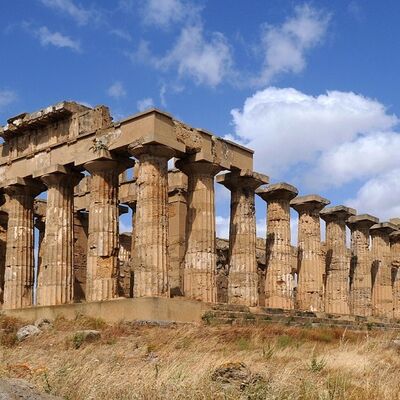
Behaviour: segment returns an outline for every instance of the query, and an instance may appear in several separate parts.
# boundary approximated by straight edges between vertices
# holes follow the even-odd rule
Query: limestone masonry
[[[203,130],[192,128],[155,108],[114,123],[106,106],[92,108],[73,102],[63,102],[34,113],[24,113],[8,120],[8,124],[0,130],[4,142],[0,147],[0,301],[3,310],[109,300],[120,297],[183,297],[208,303],[225,302],[235,305],[320,312],[332,314],[400,320],[400,218],[382,222],[368,214],[357,215],[356,210],[340,205],[329,206],[330,201],[314,194],[298,196],[298,189],[286,182],[269,184],[269,177],[253,170],[253,151]],[[230,227],[229,242],[216,238],[215,181],[231,191]],[[255,193],[266,202],[267,233],[265,238],[256,238]],[[119,233],[119,217],[132,210],[132,232]],[[291,244],[291,208],[299,214],[297,247]],[[326,225],[325,243],[321,239],[321,219]]]

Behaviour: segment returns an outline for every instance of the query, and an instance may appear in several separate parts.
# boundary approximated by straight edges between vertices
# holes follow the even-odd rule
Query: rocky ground
[[[60,398],[72,400],[81,399],[141,399],[145,400],[172,399],[286,399],[323,400],[400,399],[400,343],[396,333],[372,331],[354,332],[336,328],[303,328],[274,324],[263,327],[243,327],[200,325],[184,325],[149,322],[109,325],[100,320],[78,317],[74,320],[38,321],[29,327],[25,322],[0,316],[0,399],[42,399]]]

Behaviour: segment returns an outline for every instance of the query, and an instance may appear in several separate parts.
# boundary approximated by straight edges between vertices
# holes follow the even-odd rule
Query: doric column
[[[259,305],[258,287],[258,278],[256,254],[256,227],[255,204],[255,190],[263,184],[267,184],[269,180],[267,176],[246,170],[232,172],[217,176],[217,182],[228,188],[231,192],[231,205],[228,261],[229,265],[228,288],[228,302],[232,304],[237,304],[251,306],[255,306]]]
[[[266,268],[265,301],[265,306],[271,308],[276,308],[291,309],[294,307],[293,288],[294,281],[293,280],[291,260],[291,241],[290,218],[290,201],[298,194],[298,190],[293,186],[286,183],[279,183],[268,186],[266,189],[259,189],[255,192],[264,200],[267,201],[267,229],[266,252]]]
[[[390,234],[391,256],[392,274],[393,296],[393,318],[400,320],[400,229]],[[397,228],[399,226],[396,224]]]
[[[159,144],[130,145],[129,150],[131,154],[139,160],[138,176],[136,181],[137,189],[137,205],[136,212],[133,262],[134,270],[134,297],[153,296],[169,296],[168,275],[168,175],[168,161],[175,153],[173,149]]]
[[[372,301],[371,297],[372,289],[371,273],[370,240],[370,228],[379,221],[376,217],[366,214],[352,216],[348,219],[347,224],[351,231],[351,249],[352,255],[350,277],[350,310],[351,314],[359,316],[372,316]]]
[[[184,261],[186,245],[186,229],[187,207],[187,177],[184,173],[177,169],[173,169],[168,172],[168,194],[169,216],[169,267],[169,283],[171,296],[183,295],[183,287]]]
[[[87,211],[81,211],[83,210],[74,212],[74,260],[73,264],[74,274],[74,283],[73,287],[74,291],[74,301],[79,302],[86,299],[87,264],[88,242],[88,236],[89,216]]]
[[[377,317],[392,318],[393,316],[393,302],[391,256],[389,234],[398,229],[392,223],[384,222],[373,225],[370,230],[372,241],[372,298],[372,315]]]
[[[0,211],[0,304],[2,304],[4,300],[4,284],[5,266],[6,248],[7,234],[8,214],[4,211]]]
[[[326,254],[325,263],[326,267],[325,286],[325,312],[345,315],[350,314],[349,299],[350,260],[347,254],[346,239],[346,220],[351,216],[356,214],[356,210],[340,205],[323,209],[320,213],[321,218],[325,220],[326,224]]]
[[[217,264],[216,243],[215,202],[214,181],[214,177],[222,168],[218,165],[210,162],[204,161],[191,162],[191,161],[182,160],[177,163],[177,167],[183,171],[188,177],[188,211],[186,232],[187,232],[185,261],[184,274],[184,295],[190,298],[207,302],[216,302],[217,297],[216,282],[216,262]]]
[[[73,301],[73,209],[74,187],[83,175],[66,169],[60,165],[42,173],[40,177],[42,181],[48,188],[47,197],[46,219],[44,243],[45,247],[38,280],[37,295],[37,305],[53,305],[69,303]]]
[[[9,198],[7,208],[9,216],[7,234],[5,277],[4,294],[4,309],[12,309],[25,307],[33,305],[34,260],[34,249],[33,204],[34,198],[44,189],[42,185],[32,180],[18,178],[6,184],[5,191]]]
[[[298,230],[298,282],[296,296],[296,308],[303,310],[320,312],[324,310],[324,283],[323,279],[325,272],[325,265],[322,248],[320,224],[320,212],[330,201],[317,195],[308,195],[306,196],[297,197],[290,202],[291,206],[299,213]]]
[[[117,277],[119,241],[118,176],[122,168],[121,164],[110,156],[109,158],[93,160],[84,164],[84,167],[91,173],[90,188],[88,243],[87,265],[86,296],[86,301],[96,301],[105,300],[117,297]]]

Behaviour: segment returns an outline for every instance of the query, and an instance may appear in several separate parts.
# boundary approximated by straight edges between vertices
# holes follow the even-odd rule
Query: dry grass
[[[261,328],[245,327],[181,325],[163,327],[120,324],[109,326],[99,319],[78,318],[73,322],[60,319],[54,322],[54,328],[19,344],[11,339],[22,322],[0,316],[1,337],[0,358],[0,375],[25,378],[34,383],[43,390],[71,400],[80,399],[152,399],[286,399],[323,400],[400,399],[400,355],[397,349],[389,345],[395,334],[374,332],[358,333],[334,329],[297,328],[281,325],[273,325]],[[227,362],[244,362],[254,374],[260,374],[264,380],[242,387],[214,382],[211,378],[214,369]],[[78,329],[98,329],[102,331],[101,341],[87,343],[76,349],[71,344],[71,338]]]

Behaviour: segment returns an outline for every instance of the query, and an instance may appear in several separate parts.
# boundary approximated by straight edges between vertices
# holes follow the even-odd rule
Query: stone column
[[[393,318],[400,320],[400,230],[397,230],[389,235],[390,239],[391,249],[392,277],[393,293]]]
[[[74,187],[83,175],[67,170],[62,166],[58,166],[51,171],[47,171],[40,177],[48,189],[46,215],[45,235],[44,239],[45,245],[44,255],[38,280],[37,295],[37,305],[53,305],[69,303],[73,301],[73,227]]]
[[[169,268],[169,283],[171,296],[183,296],[184,262],[186,243],[186,229],[187,207],[187,176],[181,171],[175,169],[168,172],[169,190],[168,188],[169,221]]]
[[[74,291],[74,301],[79,302],[85,300],[86,296],[87,266],[88,240],[88,235],[89,217],[88,212],[82,210],[74,213],[74,258],[73,267],[74,283],[73,287]]]
[[[44,188],[39,184],[32,180],[18,178],[6,184],[5,191],[9,198],[7,207],[9,216],[7,234],[5,273],[4,296],[4,309],[13,309],[31,306],[33,302],[34,262],[34,248],[33,203],[34,199]]]
[[[303,310],[317,312],[324,311],[324,284],[325,264],[324,260],[321,240],[320,219],[320,212],[330,201],[317,195],[309,195],[294,198],[290,204],[299,214],[298,229],[298,255],[297,264],[298,282],[296,296],[296,308]]]
[[[205,161],[200,161],[194,162],[183,160],[177,161],[177,167],[183,171],[188,177],[188,211],[186,232],[187,232],[185,261],[184,274],[184,295],[190,298],[207,302],[216,302],[217,297],[216,280],[216,266],[217,262],[216,241],[215,202],[214,181],[214,177],[221,169],[220,165]]]
[[[4,300],[4,282],[5,268],[6,246],[7,236],[8,214],[4,211],[0,211],[0,304],[2,304]]]
[[[393,318],[393,303],[392,280],[390,244],[389,234],[398,229],[391,223],[385,222],[373,225],[370,230],[372,241],[372,315],[378,317],[389,318]]]
[[[87,271],[86,288],[86,301],[97,301],[111,299],[117,297],[117,292],[119,236],[118,180],[118,176],[121,171],[121,164],[110,157],[109,159],[99,159],[85,163],[84,167],[91,173],[90,186],[89,222],[88,237]]]
[[[350,310],[351,314],[364,317],[372,315],[372,300],[371,296],[372,288],[371,273],[370,240],[370,236],[369,232],[371,227],[379,221],[376,217],[366,214],[352,216],[348,219],[347,224],[351,231],[351,248],[352,256],[350,276]]]
[[[346,222],[349,217],[356,214],[356,210],[341,205],[327,208],[321,211],[320,216],[326,223],[326,256],[325,263],[326,267],[325,286],[325,312],[345,315],[350,314],[349,298],[350,260],[347,253],[346,240]]]
[[[173,149],[159,144],[130,145],[129,152],[139,160],[139,165],[137,181],[137,207],[136,212],[133,262],[134,268],[134,297],[153,296],[169,296],[168,275],[168,175],[168,161],[175,153]]]
[[[259,306],[258,285],[258,278],[256,252],[256,226],[255,203],[254,194],[256,189],[263,184],[267,184],[269,180],[267,176],[246,170],[232,172],[217,176],[217,182],[228,188],[231,192],[231,206],[228,261],[229,265],[228,288],[228,302],[232,304],[237,304],[251,306]]]
[[[294,284],[291,265],[291,242],[290,219],[290,201],[298,194],[298,190],[293,186],[286,183],[278,183],[269,186],[265,189],[259,189],[255,192],[264,200],[267,201],[267,229],[266,252],[266,268],[265,301],[265,307],[272,308],[292,309],[294,305],[293,290]]]

